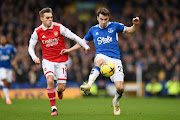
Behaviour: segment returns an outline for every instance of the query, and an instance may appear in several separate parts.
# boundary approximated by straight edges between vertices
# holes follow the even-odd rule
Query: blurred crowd
[[[35,65],[28,54],[28,46],[30,37],[36,27],[38,27],[41,23],[38,12],[45,7],[50,7],[53,9],[54,21],[61,23],[82,38],[92,26],[97,24],[96,13],[97,8],[102,7],[106,7],[111,11],[110,21],[116,21],[124,24],[127,26],[131,26],[133,17],[139,16],[141,22],[137,31],[133,35],[122,34],[124,33],[119,34],[119,38],[118,42],[121,54],[121,58],[123,62],[125,77],[125,81],[136,81],[136,67],[138,62],[142,63],[143,77],[143,81],[150,82],[153,78],[157,78],[157,81],[166,81],[171,79],[175,76],[178,76],[178,82],[180,78],[180,23],[179,25],[180,17],[180,12],[179,8],[180,4],[180,0],[128,0],[113,2],[109,0],[86,0],[88,1],[80,0],[75,1],[71,0],[50,0],[52,1],[44,0],[0,0],[0,35],[6,35],[8,42],[16,47],[18,54],[18,58],[16,62],[13,66],[15,79],[16,82],[29,82],[32,86],[37,82],[40,75],[43,75],[41,65]],[[95,52],[94,44],[90,41],[91,52],[86,55],[82,49],[80,49],[69,54],[68,69],[68,81],[73,81],[80,83],[87,80],[91,69],[94,65],[93,61]],[[75,44],[75,42],[66,38],[65,41],[67,49]],[[36,55],[41,57],[41,48],[39,42],[36,46]],[[98,79],[105,79],[101,77]]]
[[[158,77],[155,77],[151,79],[151,81],[146,84],[145,91],[145,96],[150,97],[167,97],[165,96],[174,97],[180,97],[180,85],[178,75],[173,75],[172,79],[166,81],[161,78],[158,79]]]

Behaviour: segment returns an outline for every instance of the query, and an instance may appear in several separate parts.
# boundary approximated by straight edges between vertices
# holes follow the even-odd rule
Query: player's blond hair
[[[44,8],[41,10],[39,12],[40,17],[44,17],[44,13],[53,13],[52,9],[48,7]]]

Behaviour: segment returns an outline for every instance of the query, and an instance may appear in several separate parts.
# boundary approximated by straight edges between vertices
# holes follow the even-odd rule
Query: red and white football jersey
[[[60,53],[62,49],[66,49],[65,43],[64,41],[64,37],[65,36],[61,35],[60,29],[61,25],[62,24],[53,22],[50,28],[48,28],[48,29],[43,26],[43,24],[36,28],[34,32],[35,32],[36,32],[37,36],[34,35],[34,33],[33,33],[32,37],[37,38],[38,36],[38,40],[40,41],[42,49],[42,55],[43,59],[46,59],[52,62],[64,62],[68,60],[68,55],[60,55]],[[64,26],[64,30],[66,29]],[[61,30],[63,30],[62,28]]]
[[[89,47],[84,40],[83,40],[75,34],[73,33],[68,29],[61,24],[59,23],[53,22],[51,26],[48,28],[44,27],[44,25],[43,24],[36,28],[31,36],[31,39],[30,39],[28,51],[33,60],[34,61],[37,57],[35,54],[34,48],[38,41],[40,41],[42,47],[42,51],[43,59],[50,60],[48,61],[55,62],[64,62],[68,60],[68,55],[60,55],[60,53],[62,49],[66,49],[64,40],[64,36],[70,39],[75,41],[81,45],[85,50],[89,49]]]

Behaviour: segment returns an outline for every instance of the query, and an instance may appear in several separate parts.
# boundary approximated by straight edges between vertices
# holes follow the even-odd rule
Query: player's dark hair
[[[44,15],[44,13],[53,13],[52,9],[48,7],[47,7],[45,8],[44,8],[41,10],[39,12],[40,17],[43,17]]]
[[[99,14],[106,15],[104,16],[108,15],[109,17],[110,13],[109,10],[105,8],[99,8],[97,11],[97,16],[99,16]]]

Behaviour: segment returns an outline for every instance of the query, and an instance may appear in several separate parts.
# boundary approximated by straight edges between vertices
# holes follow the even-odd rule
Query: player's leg
[[[116,81],[114,81],[116,89],[116,92],[114,97],[112,101],[114,110],[114,115],[120,115],[120,110],[119,101],[123,94],[123,88],[124,82],[123,81],[119,81],[120,80],[124,79],[124,75],[121,75],[117,76],[119,75],[113,77],[115,78],[113,79],[118,80]]]
[[[55,102],[56,97],[54,85],[54,63],[46,60],[44,59],[43,58],[42,65],[43,69],[45,77],[46,77],[47,83],[47,92],[51,106],[52,112],[51,116],[52,115],[57,115],[57,113],[56,100]]]
[[[115,82],[116,92],[114,99],[114,102],[117,103],[122,96],[124,91],[123,88],[124,88],[123,85],[124,87],[124,82],[122,81],[115,81],[114,84]]]
[[[49,75],[46,77],[47,81],[47,92],[51,106],[52,112],[53,113],[50,115],[54,116],[52,115],[57,115],[57,110],[56,103],[55,99],[56,101],[56,95],[54,85],[54,79],[53,75]]]
[[[66,87],[66,83],[57,83],[57,85],[56,89],[58,94],[58,98],[61,99],[63,99],[63,91],[65,91]]]
[[[10,83],[7,82],[7,79],[3,79],[2,81],[4,82],[3,91],[5,96],[6,102],[6,104],[12,104],[12,103],[9,96],[9,89]]]
[[[4,83],[1,79],[0,82],[0,86],[4,87],[2,86],[4,86]]]
[[[120,115],[120,110],[119,101],[123,94],[123,86],[124,82],[122,81],[116,81],[115,84],[116,88],[116,92],[114,97],[112,101],[114,109],[114,115]]]
[[[12,70],[4,69],[6,68],[1,68],[0,71],[0,75],[3,82],[3,91],[5,96],[6,102],[6,104],[12,104],[12,103],[9,96],[9,90],[10,84],[12,81]]]
[[[64,62],[60,63],[56,63],[55,66],[55,75],[57,79],[57,85],[56,89],[58,94],[58,98],[61,99],[63,98],[63,92],[66,88],[67,74],[67,64]]]
[[[123,68],[121,62],[121,60],[114,59],[109,61],[112,62],[115,66],[116,69],[114,75],[113,74],[110,78],[114,83],[116,88],[116,92],[114,97],[112,101],[114,110],[114,115],[120,115],[120,110],[119,101],[123,94],[124,77]]]
[[[97,77],[98,77],[100,73],[100,69],[101,65],[105,63],[106,62],[104,56],[102,55],[97,55],[95,59],[95,65],[92,69],[88,79],[88,84],[85,84],[80,86],[81,90],[83,90],[85,94],[89,94],[90,93],[90,89],[92,85],[95,81]]]

